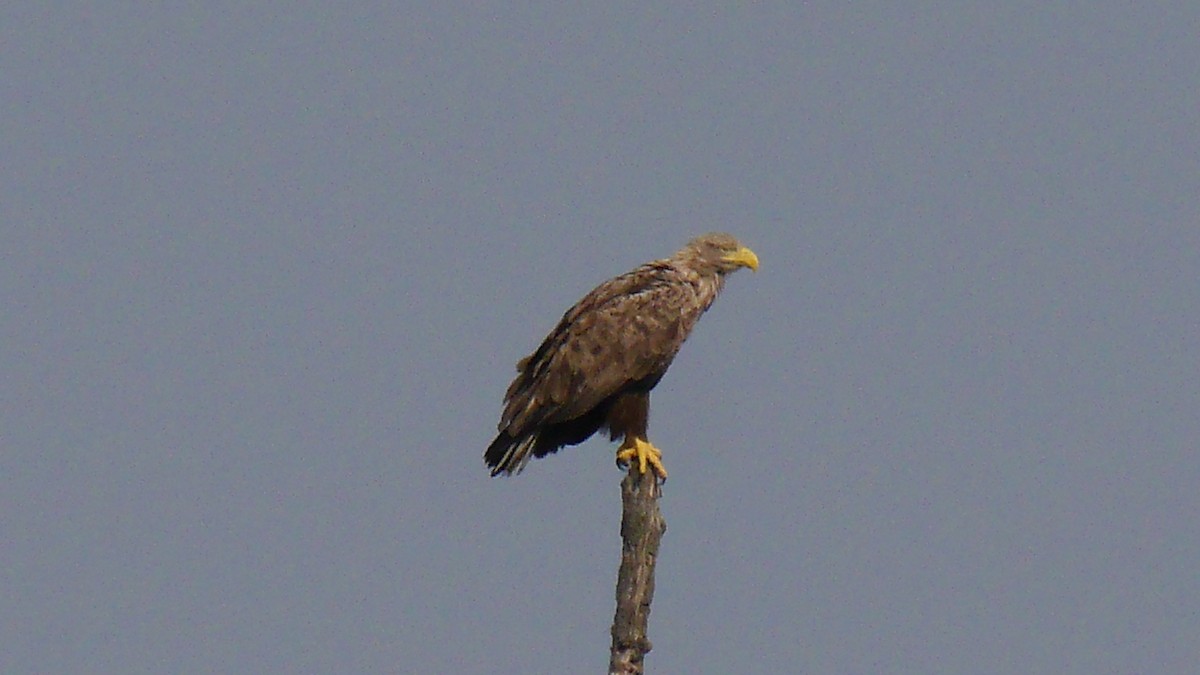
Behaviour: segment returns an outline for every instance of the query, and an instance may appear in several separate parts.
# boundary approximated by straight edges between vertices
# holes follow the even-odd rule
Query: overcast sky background
[[[600,4],[194,3],[14,3],[0,11],[0,331],[0,671],[7,673],[260,672],[603,673],[619,555],[619,479],[611,445],[597,439],[532,464],[516,479],[490,479],[482,462],[515,361],[532,350],[568,306],[602,280],[677,249],[697,232],[730,230],[760,254],[762,271],[736,273],[654,394],[651,434],[672,473],[661,504],[668,522],[650,625],[652,673],[1194,673],[1200,652],[1200,6],[1186,2],[767,3],[753,6]]]

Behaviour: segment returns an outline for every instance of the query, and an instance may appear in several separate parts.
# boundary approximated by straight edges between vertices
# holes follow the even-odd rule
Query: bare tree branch
[[[609,671],[610,675],[642,674],[644,670],[644,656],[653,648],[647,636],[647,627],[654,590],[654,573],[661,539],[667,525],[658,506],[662,490],[653,472],[640,473],[635,462],[621,484],[623,508],[621,525],[622,553],[616,589],[616,609],[612,631],[612,641]]]

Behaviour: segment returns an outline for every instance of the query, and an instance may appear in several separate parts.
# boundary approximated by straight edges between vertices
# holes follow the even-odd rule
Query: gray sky
[[[533,463],[516,479],[490,479],[482,462],[514,364],[591,286],[709,230],[730,230],[760,254],[762,271],[736,273],[655,393],[651,434],[671,470],[648,665],[653,673],[1187,673],[1200,661],[1200,84],[1200,11],[1194,3],[825,3],[649,8],[640,3],[445,6],[208,3],[177,6],[13,3],[1,16],[0,361],[0,671],[7,673],[257,672],[586,673],[604,670],[619,549],[619,479],[610,445],[598,439]]]

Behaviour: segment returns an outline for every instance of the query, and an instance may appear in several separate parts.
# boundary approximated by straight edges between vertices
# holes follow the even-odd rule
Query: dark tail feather
[[[514,438],[502,431],[490,445],[484,455],[485,462],[491,470],[491,475],[495,476],[501,474],[512,475],[520,472],[531,457],[531,451],[537,439],[536,434],[520,438]]]

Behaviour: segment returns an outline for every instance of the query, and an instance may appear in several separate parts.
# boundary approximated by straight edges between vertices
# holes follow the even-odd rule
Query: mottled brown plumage
[[[484,455],[493,475],[518,473],[532,457],[542,457],[564,446],[580,443],[601,429],[607,429],[612,440],[624,438],[617,462],[637,457],[644,473],[648,464],[665,479],[657,450],[646,441],[650,390],[658,383],[701,315],[710,307],[723,286],[724,275],[742,266],[757,269],[757,257],[730,235],[717,233],[696,237],[672,257],[651,262],[601,284],[570,309],[534,353],[517,363],[518,374],[507,390],[498,435]]]

